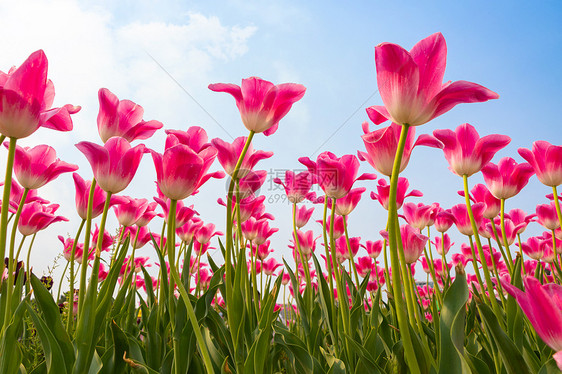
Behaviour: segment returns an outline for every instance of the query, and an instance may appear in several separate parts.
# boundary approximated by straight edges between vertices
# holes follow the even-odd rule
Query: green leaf
[[[470,368],[464,357],[464,333],[466,314],[466,304],[469,295],[465,272],[463,271],[457,273],[455,280],[445,293],[439,323],[440,336],[439,355],[439,373],[463,374],[470,373]]]
[[[531,373],[522,355],[513,342],[502,329],[492,311],[487,305],[480,303],[478,306],[481,316],[493,338],[508,372],[513,373],[518,373],[522,374],[527,373]]]
[[[45,356],[47,371],[50,374],[60,374],[67,373],[67,370],[64,356],[60,347],[54,336],[45,323],[37,314],[29,302],[25,302],[26,307],[39,336]]]
[[[105,353],[102,358],[103,366],[99,373],[100,374],[105,374],[120,373],[124,372],[126,365],[125,361],[123,359],[125,352],[129,351],[129,346],[127,337],[125,334],[114,321],[111,321],[111,329],[113,341],[113,347]]]
[[[40,280],[32,273],[31,276],[31,283],[37,304],[42,312],[46,325],[56,340],[64,357],[67,371],[70,372],[74,364],[75,358],[74,347],[64,327],[58,305],[56,305],[51,295]]]
[[[26,302],[21,302],[15,312],[11,323],[4,332],[1,340],[0,353],[0,373],[10,374],[18,372],[22,359],[22,355],[18,340],[24,313],[24,309]],[[3,285],[7,283],[3,281]]]

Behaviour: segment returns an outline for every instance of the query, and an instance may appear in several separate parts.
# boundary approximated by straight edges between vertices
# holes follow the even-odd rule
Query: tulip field
[[[494,157],[512,141],[508,135],[484,134],[468,123],[419,135],[425,124],[460,105],[500,99],[496,92],[467,80],[443,82],[448,49],[442,33],[435,33],[418,42],[410,51],[388,41],[375,47],[375,63],[380,105],[368,106],[362,127],[364,148],[339,155],[324,150],[314,159],[296,154],[303,170],[288,170],[274,179],[292,216],[292,227],[276,228],[265,196],[259,192],[267,177],[259,162],[274,156],[272,151],[254,149],[253,139],[265,136],[272,141],[285,116],[306,97],[306,87],[296,83],[275,84],[257,77],[242,79],[241,84],[211,83],[210,91],[231,95],[240,113],[240,132],[248,134],[232,140],[210,139],[204,127],[167,128],[157,120],[145,121],[143,107],[102,87],[98,93],[98,142],[81,141],[76,144],[76,156],[88,160],[94,180],[86,180],[77,165],[60,160],[52,145],[21,146],[18,141],[33,136],[40,126],[59,132],[73,131],[73,115],[82,108],[71,104],[53,108],[55,88],[48,76],[48,60],[42,49],[31,54],[23,64],[0,73],[0,138],[6,157],[0,224],[1,281],[0,286],[0,373],[74,373],[241,373],[416,373],[561,373],[562,365],[562,215],[558,188],[562,183],[562,147],[534,138],[513,157]],[[401,174],[407,167],[415,146],[430,147],[445,158],[460,187],[457,205],[445,207],[438,201],[428,205],[416,202],[423,195]],[[76,222],[77,232],[57,237],[64,269],[59,279],[34,273],[30,254],[44,244],[46,229],[68,220]],[[349,236],[348,219],[362,198],[369,201],[387,211],[386,227],[374,227],[362,238]],[[224,179],[227,188],[223,196],[216,196],[225,214],[205,223],[189,197],[204,189],[209,178]],[[42,199],[40,187],[53,184],[62,173],[73,173],[75,214],[66,217],[56,214],[60,204]],[[156,181],[152,200],[122,194],[133,181],[143,157],[153,160]],[[533,177],[545,186],[535,212],[527,212],[505,203],[523,189]],[[292,259],[272,255],[271,236],[278,231],[290,234]],[[158,131],[166,133],[165,143],[154,149],[142,144]],[[526,229],[531,224],[541,228],[542,235],[532,237]],[[485,183],[475,183],[472,177],[481,173]],[[115,215],[118,227],[110,225],[109,215]],[[359,174],[361,162],[371,172]],[[209,248],[216,248],[218,256],[209,256]],[[425,271],[415,274],[416,263]]]

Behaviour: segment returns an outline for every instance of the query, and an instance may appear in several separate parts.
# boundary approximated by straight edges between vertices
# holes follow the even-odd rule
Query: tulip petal
[[[483,86],[472,82],[462,81],[455,81],[440,91],[432,100],[432,104],[435,108],[433,118],[441,115],[447,112],[459,103],[465,103],[484,102],[493,99],[498,99],[499,95]]]

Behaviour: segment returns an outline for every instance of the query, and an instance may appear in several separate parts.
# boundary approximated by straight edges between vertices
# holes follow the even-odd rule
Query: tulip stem
[[[70,267],[70,277],[69,281],[70,287],[68,296],[67,300],[69,307],[68,313],[67,328],[67,332],[70,334],[72,330],[72,327],[74,319],[74,312],[73,308],[74,298],[75,275],[74,268],[75,254],[77,246],[78,241],[82,230],[85,224],[86,220],[82,219],[82,220],[73,242],[71,252],[71,256],[69,261]],[[59,286],[59,296],[60,294],[60,284]],[[62,284],[62,277],[61,279],[61,286]],[[58,296],[57,301],[58,303]]]
[[[313,294],[311,283],[310,271],[308,262],[308,258],[305,259],[305,257],[301,249],[301,248],[297,232],[298,232],[296,224],[296,212],[297,210],[296,205],[296,201],[293,205],[293,230],[295,242],[295,246],[298,252],[305,274],[306,282],[306,286],[309,291],[310,299],[308,300],[309,304],[309,311],[312,312]],[[298,263],[297,265],[297,275],[298,273]]]
[[[389,190],[388,215],[389,213],[388,224],[389,250],[390,251],[392,274],[392,283],[395,306],[400,333],[403,339],[403,345],[405,354],[406,362],[411,372],[415,374],[420,374],[421,372],[414,350],[410,334],[410,328],[404,307],[404,298],[402,292],[400,272],[400,261],[404,255],[403,251],[399,250],[398,241],[400,234],[397,225],[398,220],[397,211],[397,189],[402,157],[404,151],[407,135],[410,127],[407,123],[402,126],[399,142],[397,148],[392,171]],[[407,285],[406,279],[407,275],[404,271],[403,278]],[[399,260],[399,251],[401,254]]]
[[[561,211],[559,199],[557,193],[557,187],[555,186],[553,186],[553,196],[556,210],[558,219],[561,226],[562,226],[562,211]]]
[[[186,307],[187,314],[192,326],[206,369],[207,373],[214,373],[214,371],[209,354],[209,353],[202,335],[200,327],[187,292],[183,284],[175,266],[175,218],[177,202],[176,200],[171,200],[168,219],[168,232],[167,237],[168,257],[170,268],[170,273],[178,287],[178,289]],[[179,348],[175,343],[174,346],[174,356],[181,354],[175,351]],[[173,288],[170,289],[170,294],[173,295]]]
[[[504,322],[494,292],[494,288],[486,262],[481,242],[478,234],[478,230],[472,209],[469,196],[468,175],[464,174],[463,177],[464,192],[468,215],[470,220],[476,244],[481,262],[483,265],[483,270],[486,282],[486,286],[489,293],[489,298],[493,310],[499,323],[503,328]],[[472,261],[477,261],[474,257]],[[485,295],[484,290],[482,290],[484,296]],[[508,254],[509,250],[507,250]]]
[[[501,224],[500,222],[501,228],[502,238],[505,250],[508,260],[508,268],[510,271],[511,276],[513,276],[513,268],[514,266],[512,257],[510,252],[509,245],[506,233],[505,224],[505,199],[502,198],[500,201],[501,201],[501,205],[500,216]],[[491,253],[491,249],[490,247],[490,251]],[[494,225],[494,223],[491,224]]]
[[[356,283],[356,288],[359,289],[360,285],[358,274],[354,260],[354,256],[351,249],[348,232],[346,220],[347,216],[343,216],[344,233],[347,247],[351,266],[353,270]]]
[[[82,256],[82,261],[81,265],[79,293],[78,308],[78,313],[79,315],[82,311],[86,289],[86,277],[90,245],[91,227],[93,204],[96,183],[95,178],[92,180],[88,199],[86,224],[84,242],[84,246]]]
[[[6,251],[8,220],[10,201],[10,196],[12,181],[13,166],[15,157],[16,144],[17,138],[10,138],[4,184],[2,203],[0,222],[0,274],[3,274],[5,265],[4,260]],[[6,320],[10,319],[10,313],[8,313],[9,304],[6,304],[6,310],[4,316],[4,326],[8,326]],[[8,282],[8,289],[12,287]],[[12,261],[10,257],[8,261]]]

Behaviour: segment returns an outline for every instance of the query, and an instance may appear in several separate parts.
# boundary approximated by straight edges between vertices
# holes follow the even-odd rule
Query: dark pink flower
[[[560,223],[558,219],[556,208],[554,202],[549,204],[540,204],[536,206],[536,214],[538,223],[544,227],[551,230],[555,230],[560,227]]]
[[[505,213],[505,217],[511,219],[518,229],[517,228],[517,233],[520,234],[524,232],[527,226],[531,222],[536,222],[536,214],[527,215],[523,210],[517,208],[509,211],[510,212]]]
[[[24,63],[17,69],[13,68],[7,73],[0,72],[0,133],[5,136],[18,139],[27,137],[33,133],[40,127],[44,127],[60,131],[70,131],[73,127],[70,115],[78,112],[81,107],[68,104],[60,108],[54,108],[50,109],[53,103],[55,93],[53,83],[47,78],[48,62],[43,50],[38,50],[30,55]]]
[[[294,103],[302,98],[307,88],[299,84],[289,83],[277,85],[257,77],[251,77],[243,80],[241,86],[233,84],[218,83],[209,85],[209,89],[216,92],[224,92],[228,93],[234,97],[241,115],[242,121],[248,130],[258,133],[264,132],[266,136],[273,134],[276,130],[278,126],[278,122],[288,113]]]
[[[445,40],[441,33],[435,33],[417,43],[410,52],[395,44],[389,43],[382,43],[375,48],[375,60],[377,72],[377,84],[384,106],[373,106],[367,109],[371,112],[370,117],[377,125],[389,119],[400,125],[407,124],[413,126],[421,125],[445,113],[458,104],[462,103],[483,102],[492,99],[498,99],[499,95],[480,85],[471,82],[461,81],[443,83],[446,61],[447,49]]]
[[[131,182],[137,170],[145,150],[144,145],[139,145],[132,147],[126,139],[118,137],[112,137],[103,146],[93,143],[84,141],[75,145],[87,158],[93,170],[94,177],[99,185],[105,192],[118,193],[125,189]]]
[[[469,217],[466,205],[464,204],[459,204],[452,207],[452,212],[455,217],[455,223],[458,230],[463,234],[468,236],[474,234]],[[485,203],[477,203],[472,205],[472,209],[477,228],[481,226],[483,218],[483,212],[485,208]]]
[[[314,207],[307,209],[305,205],[304,205],[299,208],[296,209],[296,225],[299,229],[303,227],[307,224],[311,217],[314,211]]]
[[[39,145],[33,148],[16,146],[15,158],[13,168],[17,179],[22,187],[30,189],[38,189],[59,176],[60,174],[77,170],[79,166],[64,162],[56,157],[56,151],[51,147],[47,145]]]
[[[54,215],[59,206],[58,204],[45,205],[38,202],[33,202],[24,205],[18,223],[18,230],[22,235],[27,236],[34,234],[46,228],[53,223],[61,221],[68,221],[68,219],[64,217]]]
[[[276,275],[275,273],[276,269],[284,265],[278,263],[278,262],[275,258],[271,257],[263,262],[263,270],[265,274],[271,276]]]
[[[414,204],[416,203],[405,203],[403,206],[403,213],[406,220],[408,224],[420,230],[424,229],[432,224],[436,214],[439,207],[439,203],[435,203],[431,205],[425,205],[422,203]]]
[[[336,214],[343,216],[347,216],[355,209],[359,202],[363,193],[367,190],[364,186],[359,188],[355,188],[349,191],[345,196],[341,198],[336,201]]]
[[[435,247],[438,254],[442,255],[443,251],[446,255],[449,251],[451,247],[456,243],[452,242],[449,236],[446,232],[443,236],[443,241],[441,236],[437,236],[435,237],[433,242],[431,242]]]
[[[434,226],[437,231],[443,233],[449,230],[450,227],[454,224],[455,220],[454,216],[450,209],[439,208],[435,215],[434,222]]]
[[[101,88],[98,93],[98,97],[100,106],[97,118],[98,131],[101,139],[104,143],[114,136],[125,138],[129,142],[140,139],[140,140],[147,139],[153,135],[155,131],[163,127],[162,123],[156,120],[146,121],[143,120],[144,109],[139,105],[129,100],[120,100],[111,92],[105,88]]]
[[[216,226],[212,223],[207,223],[209,224],[203,225],[195,232],[195,240],[201,244],[205,244],[209,242],[213,236],[217,236],[218,235],[220,236],[225,235],[221,232],[215,230]]]
[[[555,146],[546,141],[534,141],[532,151],[524,148],[519,148],[518,153],[530,164],[531,164],[540,182],[548,186],[555,187],[562,184],[562,146]]]
[[[419,230],[409,225],[405,224],[400,227],[400,231],[406,264],[410,265],[415,263],[419,258],[423,252],[425,246],[429,238],[426,236],[419,233]],[[388,240],[388,233],[385,231],[381,231],[381,235]]]
[[[501,205],[501,201],[491,194],[488,188],[483,184],[476,184],[472,189],[470,195],[470,199],[474,202],[480,202],[485,203],[486,207],[484,211],[483,216],[488,219],[492,219],[496,217],[500,212]],[[459,195],[464,197],[464,191],[458,191]]]
[[[448,129],[433,131],[433,136],[443,143],[444,147],[443,149],[445,157],[450,165],[449,168],[452,172],[462,177],[464,175],[470,176],[481,170],[483,166],[489,162],[498,151],[508,145],[512,139],[507,136],[501,135],[488,135],[481,138],[476,130],[472,125],[466,123],[457,127],[455,131]]]
[[[530,237],[526,242],[522,242],[521,245],[520,250],[522,250],[524,254],[535,260],[541,260],[544,254],[544,243],[542,238],[538,237]],[[519,243],[515,244],[519,246]]]
[[[85,220],[87,219],[87,213],[88,201],[92,181],[85,181],[78,173],[73,173],[73,177],[76,191],[75,199],[77,212],[80,217]],[[95,218],[102,214],[106,198],[106,192],[96,184],[94,192],[94,196],[92,204],[92,218]],[[110,206],[117,204],[120,204],[128,202],[128,198],[121,196],[111,195]]]
[[[147,199],[137,199],[127,196],[123,197],[128,200],[123,203],[117,204],[112,207],[119,223],[121,225],[126,227],[135,225],[139,218],[143,215],[147,208],[149,203]]]
[[[204,225],[203,221],[196,217],[192,217],[192,218],[186,221],[183,225],[176,228],[176,232],[180,239],[186,243],[190,243],[193,239],[196,232]]]
[[[365,242],[365,246],[364,246],[370,258],[376,259],[379,256],[383,249],[383,240],[371,241],[369,240]]]
[[[315,237],[313,231],[311,230],[305,232],[297,229],[297,236],[299,243],[300,248],[303,254],[304,255],[310,257],[309,255],[315,251],[316,241],[319,237]],[[293,232],[292,244],[294,245],[289,245],[289,248],[296,249],[295,237]]]
[[[362,161],[368,161],[378,172],[389,177],[391,176],[395,157],[401,130],[401,126],[394,123],[384,129],[380,129],[370,132],[368,122],[364,121],[362,125],[364,134],[362,137],[367,153],[358,151],[358,158]],[[411,128],[408,133],[404,150],[401,161],[400,172],[405,169],[409,161],[413,148],[418,145],[423,145],[438,148],[442,148],[442,143],[429,135],[423,134],[414,142],[415,136],[415,128]],[[374,113],[368,110],[368,114]]]
[[[232,176],[232,174],[246,142],[248,137],[237,137],[231,144],[219,138],[214,139],[210,142],[217,151],[217,159],[227,174]],[[250,143],[245,156],[242,162],[237,176],[241,178],[251,171],[260,160],[272,157],[274,152],[268,152],[254,149]]]
[[[283,186],[289,202],[294,203],[298,203],[303,201],[310,190],[313,182],[313,177],[311,173],[307,171],[302,172],[297,174],[290,170],[286,170],[285,173],[284,181],[279,178],[274,178],[274,183],[279,184]]]
[[[407,178],[403,177],[399,177],[397,191],[397,209],[400,209],[402,206],[406,197],[422,197],[423,195],[419,190],[413,190],[406,194],[409,184]],[[370,196],[373,200],[377,200],[382,205],[384,209],[388,210],[390,186],[385,179],[379,179],[377,187],[377,194],[373,191]]]
[[[482,173],[487,186],[492,194],[499,199],[506,199],[514,196],[520,192],[523,187],[527,185],[530,177],[534,174],[534,170],[530,164],[526,163],[517,164],[515,160],[509,157],[503,157],[497,165],[490,163],[486,164],[482,169]]]

